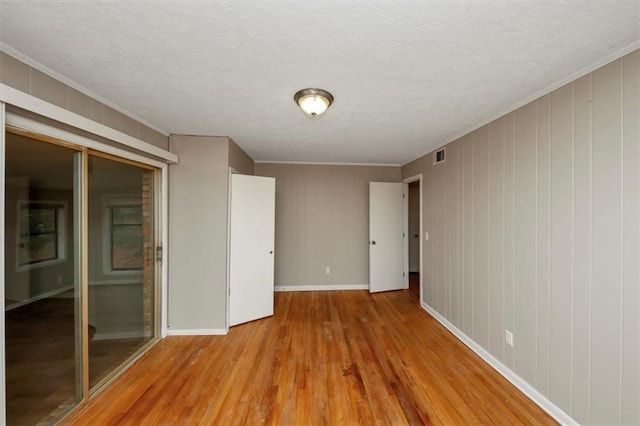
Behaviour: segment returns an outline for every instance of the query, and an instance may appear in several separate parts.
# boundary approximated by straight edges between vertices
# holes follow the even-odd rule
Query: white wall
[[[403,178],[423,172],[424,229],[432,235],[424,247],[424,301],[454,325],[580,423],[640,424],[640,274],[639,269],[640,181],[640,51],[635,51],[449,144],[445,163],[433,166],[431,154],[403,166]],[[514,348],[505,344],[504,329],[514,331]]]

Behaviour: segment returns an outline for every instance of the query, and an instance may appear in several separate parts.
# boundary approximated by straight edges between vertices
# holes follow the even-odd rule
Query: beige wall
[[[74,89],[59,81],[39,71],[3,52],[0,52],[0,83],[7,85],[75,113],[149,143],[166,150],[168,149],[168,138],[155,130]]]
[[[229,166],[249,175],[253,169],[253,160],[249,157],[227,137],[182,136],[173,134],[170,138],[170,151],[179,155],[181,163],[170,166],[169,181],[169,299],[169,329],[205,330],[210,329],[220,330],[226,327],[227,220],[228,210],[228,188]]]
[[[226,327],[226,280],[228,153],[228,139],[224,137],[200,137],[171,135],[170,140],[170,151],[179,155],[180,162],[169,167],[169,270],[168,321],[169,329],[218,329]]]
[[[276,221],[275,286],[368,284],[368,182],[373,181],[400,181],[400,167],[335,166],[277,164],[255,164],[256,175],[276,177]],[[325,267],[331,267],[331,274],[325,274]]]
[[[229,139],[229,152],[228,150],[229,167],[230,167],[243,174],[254,175],[254,162],[233,140]]]
[[[640,155],[640,51],[635,52],[573,82],[447,145],[447,162],[433,166],[430,154],[403,166],[403,177],[424,173],[424,230],[432,234],[424,249],[424,301],[580,423],[640,424],[640,293],[639,289]],[[505,329],[514,331],[514,348],[504,344]]]

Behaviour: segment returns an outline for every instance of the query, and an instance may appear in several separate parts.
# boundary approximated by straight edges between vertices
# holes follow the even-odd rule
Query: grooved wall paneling
[[[583,424],[589,423],[590,379],[591,312],[591,222],[591,125],[591,74],[573,82],[573,183],[573,271],[573,320],[571,324],[573,329],[572,350],[572,411],[574,419]]]
[[[472,213],[473,240],[472,253],[473,289],[473,338],[484,347],[488,347],[489,339],[489,300],[488,277],[488,248],[489,234],[488,230],[489,218],[489,179],[489,157],[488,128],[486,125],[473,135],[472,149],[473,173]],[[446,219],[446,212],[442,212],[440,218]]]
[[[540,98],[536,103],[536,111],[537,125],[536,129],[537,149],[537,168],[536,202],[537,206],[536,217],[537,242],[536,247],[536,331],[537,335],[536,346],[536,378],[538,389],[543,395],[548,396],[549,392],[549,336],[550,332],[549,311],[550,278],[549,274],[550,264],[550,133],[550,94]]]
[[[489,171],[488,201],[488,234],[487,255],[488,269],[489,325],[489,336],[488,349],[496,358],[502,358],[504,351],[504,274],[503,261],[504,253],[503,249],[504,233],[504,141],[505,119],[500,119],[489,125],[489,147],[488,151],[489,161],[488,167]]]
[[[640,284],[640,222],[638,218],[640,214],[640,141],[640,120],[637,115],[640,108],[640,54],[627,56],[623,63],[623,98],[622,102],[623,114],[623,154],[622,175],[624,191],[623,198],[623,242],[622,277],[623,281],[622,292],[622,332],[621,377],[622,381],[621,422],[625,424],[640,423]]]
[[[537,252],[537,219],[536,215],[537,175],[536,103],[531,103],[515,112],[514,137],[515,158],[514,171],[515,192],[514,197],[514,220],[515,224],[514,237],[514,284],[516,288],[514,295],[514,309],[517,314],[514,318],[514,362],[515,372],[531,384],[536,385],[537,349],[537,290]]]
[[[368,185],[370,181],[400,182],[400,167],[308,165],[257,163],[255,167],[255,175],[276,177],[276,223],[275,280],[276,286],[369,284],[368,253]],[[325,274],[325,267],[330,267],[330,274]]]
[[[515,303],[515,295],[514,288],[515,278],[514,259],[515,227],[514,214],[515,210],[514,206],[515,182],[514,168],[515,164],[514,135],[514,118],[515,114],[511,113],[504,117],[505,123],[504,164],[505,169],[503,207],[504,214],[503,263],[503,269],[505,278],[504,289],[504,304],[503,308],[505,315],[505,330],[514,331]],[[504,361],[505,365],[514,370],[514,359],[515,355],[513,346],[505,345],[505,356]]]
[[[424,301],[579,423],[608,424],[640,424],[640,90],[640,51],[635,51],[526,105],[447,145],[446,163],[432,166],[430,154],[403,166],[403,177],[424,173],[424,230],[435,237],[424,243]],[[505,329],[514,332],[514,347],[505,344]]]
[[[591,392],[598,392],[598,398],[591,398],[590,423],[621,422],[619,413],[621,377],[621,306],[622,286],[621,274],[622,254],[622,135],[622,87],[621,82],[622,61],[616,61],[592,73],[592,125],[591,129],[592,169],[592,255],[591,268],[592,272],[591,337]]]

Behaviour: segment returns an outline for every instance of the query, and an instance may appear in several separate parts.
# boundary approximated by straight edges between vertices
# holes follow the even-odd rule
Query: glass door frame
[[[166,250],[168,233],[166,217],[168,212],[168,164],[164,161],[155,159],[103,143],[24,116],[7,110],[8,105],[0,100],[0,226],[2,239],[4,240],[5,186],[5,132],[9,130],[15,133],[29,134],[44,142],[55,143],[75,150],[81,153],[80,199],[81,211],[81,275],[80,280],[82,352],[82,398],[77,406],[65,413],[59,420],[78,410],[110,384],[156,343],[167,335],[167,262],[161,259],[162,250]],[[154,317],[153,338],[144,345],[93,388],[89,390],[88,339],[88,243],[88,161],[89,153],[120,162],[134,165],[153,171],[153,207],[155,212],[153,228],[154,242],[154,274],[153,295]],[[0,424],[6,424],[6,390],[5,329],[5,317],[3,313],[0,317],[0,396]],[[4,243],[0,247],[0,305],[4,307],[4,257]],[[156,248],[160,248],[160,257],[156,255]]]

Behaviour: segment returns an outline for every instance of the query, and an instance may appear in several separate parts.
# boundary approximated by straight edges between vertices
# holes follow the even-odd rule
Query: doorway
[[[405,252],[407,258],[406,263],[408,271],[408,287],[411,293],[415,295],[417,300],[421,301],[422,275],[422,242],[421,238],[422,232],[422,195],[421,191],[422,175],[418,175],[404,180],[407,185],[406,221],[407,233]]]

